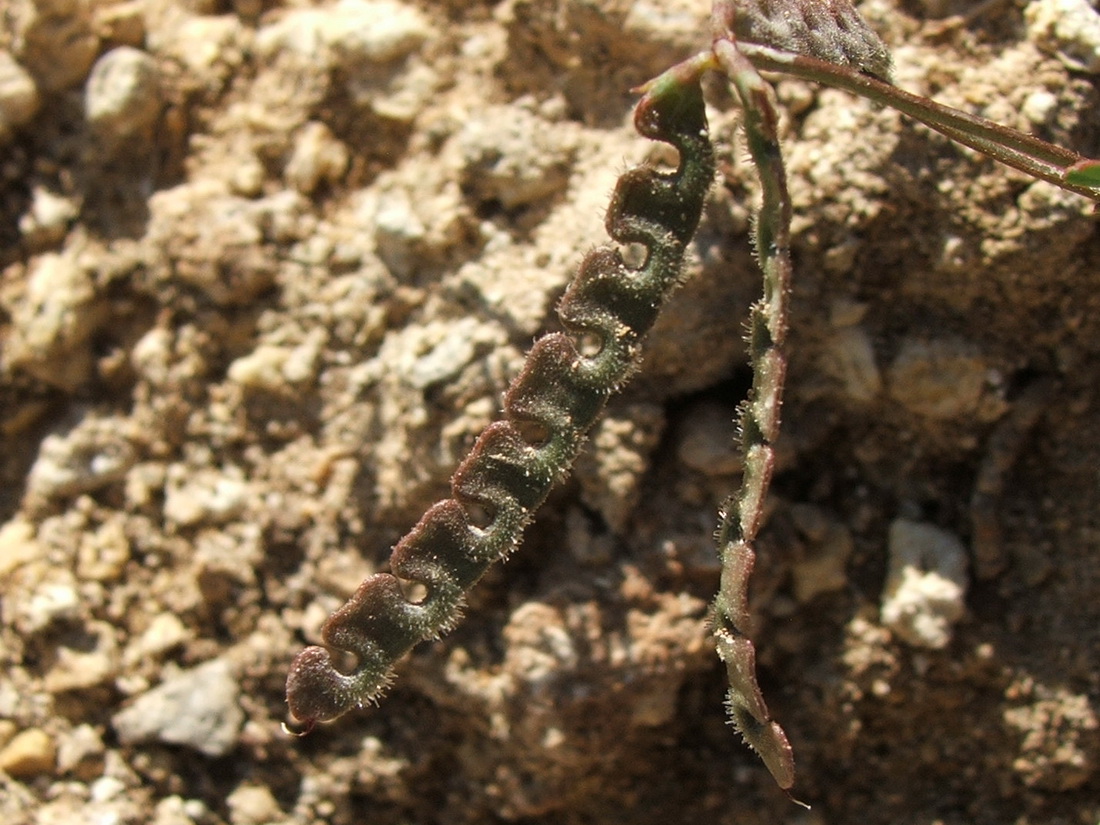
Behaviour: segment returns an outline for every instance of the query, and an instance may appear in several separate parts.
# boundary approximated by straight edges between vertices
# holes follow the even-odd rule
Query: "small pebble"
[[[848,397],[857,402],[871,402],[882,390],[882,379],[876,361],[873,345],[867,331],[858,325],[837,329],[826,343],[821,358],[823,371],[839,381]]]
[[[21,27],[22,45],[19,56],[22,62],[36,79],[41,89],[47,92],[59,92],[78,86],[86,77],[99,49],[99,41],[93,31],[90,16],[90,4],[71,0],[40,0],[29,4],[34,11]]]
[[[451,322],[444,322],[425,325],[423,329],[425,347],[414,355],[414,359],[405,375],[405,380],[416,389],[423,390],[455,380],[464,368],[476,358],[479,348],[487,344],[487,335],[482,331],[483,324],[475,318],[467,317]]]
[[[99,732],[90,724],[80,724],[62,736],[58,745],[57,764],[59,772],[71,774],[85,780],[91,780],[102,773],[102,763],[105,747]]]
[[[205,822],[211,818],[206,806],[200,799],[184,799],[177,795],[161,798],[156,804],[150,825],[196,825],[196,823]]]
[[[0,752],[0,770],[17,779],[27,779],[46,774],[52,774],[55,768],[57,749],[52,737],[40,728],[31,728],[18,733]]]
[[[209,94],[218,92],[237,73],[245,59],[242,43],[246,40],[242,23],[236,16],[225,14],[203,14],[186,18],[178,25],[151,33],[151,47],[160,59],[166,57],[179,62],[183,75],[193,87]]]
[[[32,190],[32,197],[29,209],[20,217],[19,224],[20,233],[28,244],[43,246],[60,242],[64,237],[70,224],[79,216],[80,208],[76,199],[59,195],[41,186],[35,186]]]
[[[211,470],[195,471],[179,463],[170,468],[163,510],[164,517],[167,522],[182,526],[191,526],[199,524],[224,523],[233,520],[243,511],[248,501],[249,489],[248,483],[236,475]]]
[[[118,676],[120,657],[118,631],[114,626],[102,621],[91,621],[84,627],[79,645],[60,645],[56,651],[56,660],[43,679],[43,688],[53,694],[86,691],[98,685],[108,683]]]
[[[952,626],[963,616],[967,588],[965,547],[957,537],[933,525],[899,518],[890,525],[888,540],[889,565],[881,603],[881,622],[900,638],[913,645],[933,649],[943,648],[950,642]]]
[[[97,299],[94,275],[71,254],[50,254],[38,257],[30,267],[25,292],[13,309],[10,333],[5,341],[5,356],[8,366],[21,370],[50,385],[69,392],[75,391],[91,374],[95,364],[87,342],[100,324],[105,308]]]
[[[39,504],[55,499],[94,491],[122,479],[135,459],[135,447],[127,435],[128,428],[124,422],[112,417],[103,418],[90,414],[66,432],[52,434],[43,439],[36,459],[28,475],[27,496],[29,501]]]
[[[458,138],[464,162],[463,176],[465,185],[480,202],[496,200],[507,210],[544,201],[564,191],[568,183],[576,148],[570,133],[532,113],[510,106],[490,109],[466,122]]]
[[[1044,125],[1051,121],[1058,108],[1058,97],[1045,89],[1040,89],[1028,95],[1021,108],[1021,113],[1034,125]]]
[[[156,280],[186,284],[203,292],[209,299],[222,306],[249,304],[273,284],[278,264],[267,243],[289,243],[300,234],[309,234],[309,225],[305,215],[309,202],[296,192],[287,190],[256,200],[229,195],[225,181],[199,178],[190,182],[157,192],[149,199],[150,219],[143,245],[148,256],[151,273]]]
[[[168,677],[163,683],[138,697],[133,703],[112,717],[113,726],[124,745],[155,741],[186,746],[210,757],[224,756],[235,747],[245,716],[239,704],[240,689],[228,663],[220,659],[215,659],[200,666]]]
[[[113,776],[100,776],[89,784],[90,794],[92,802],[107,802],[118,797],[126,791],[126,783],[117,777]]]
[[[367,63],[387,63],[406,56],[417,49],[431,35],[431,28],[425,17],[411,5],[383,0],[343,0],[324,9],[303,9],[294,11],[261,31],[257,43],[259,52],[275,54],[287,48],[318,57],[321,62],[336,64],[331,68],[350,68]]]
[[[160,656],[170,649],[187,641],[194,634],[174,613],[161,613],[155,617],[145,631],[128,645],[124,655],[124,660],[128,666],[132,667]]]
[[[99,137],[112,146],[130,137],[147,133],[157,119],[161,106],[158,69],[154,59],[141,50],[123,45],[106,53],[95,63],[85,89],[85,116]]]
[[[23,635],[28,636],[42,631],[54,622],[79,620],[81,612],[81,602],[75,579],[68,570],[50,570],[45,580],[41,582],[23,599],[13,598],[7,606],[7,611],[14,621],[14,625]]]
[[[145,2],[141,0],[125,0],[108,5],[101,5],[94,8],[93,13],[94,29],[102,39],[114,44],[138,47],[142,45],[146,36],[145,13]]]
[[[230,813],[230,822],[234,825],[268,825],[281,819],[283,814],[276,799],[268,788],[260,785],[242,784],[235,789],[226,800]]]
[[[37,112],[41,101],[37,87],[32,77],[12,56],[9,52],[0,50],[0,142],[10,136],[13,130],[29,122]]]
[[[376,243],[379,255],[391,272],[400,277],[405,277],[414,271],[418,258],[416,254],[417,245],[427,236],[427,228],[415,210],[411,200],[405,192],[399,191],[385,194],[380,198],[374,218]]]
[[[340,180],[348,166],[349,154],[347,147],[337,139],[325,124],[314,121],[304,125],[296,137],[293,151],[284,171],[286,181],[303,194],[310,195],[323,183],[334,184]]]
[[[915,414],[938,420],[960,417],[978,411],[990,368],[965,342],[953,339],[941,339],[930,341],[907,339],[903,343],[888,372],[889,395]]]
[[[16,518],[0,527],[0,577],[7,577],[9,573],[32,561],[41,554],[41,550],[35,539],[35,529],[31,523],[20,518]]]

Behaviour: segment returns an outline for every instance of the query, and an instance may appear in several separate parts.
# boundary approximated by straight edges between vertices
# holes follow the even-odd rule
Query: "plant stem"
[[[1096,201],[1100,201],[1100,187],[1085,185],[1066,178],[1072,167],[1086,163],[1090,160],[1074,152],[978,116],[955,109],[925,97],[908,92],[870,76],[832,63],[751,43],[738,43],[738,49],[760,70],[777,72],[835,87],[893,108],[919,121],[950,138],[1011,167]]]

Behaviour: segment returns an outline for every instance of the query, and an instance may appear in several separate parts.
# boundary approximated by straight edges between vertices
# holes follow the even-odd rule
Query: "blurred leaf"
[[[1066,183],[1100,189],[1100,161],[1092,160],[1086,160],[1078,163],[1068,169],[1065,176]]]

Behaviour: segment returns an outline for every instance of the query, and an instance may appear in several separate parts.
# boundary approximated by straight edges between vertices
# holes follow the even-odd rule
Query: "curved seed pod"
[[[684,248],[694,234],[715,169],[699,83],[700,65],[689,61],[648,85],[635,113],[635,126],[644,137],[672,144],[680,153],[679,169],[669,174],[646,167],[630,170],[619,179],[606,218],[607,231],[615,241],[644,245],[646,262],[636,270],[627,266],[618,250],[607,246],[588,254],[560,304],[559,314],[569,334],[550,334],[538,340],[505,397],[505,419],[488,427],[452,478],[452,497],[434,505],[396,546],[389,562],[392,572],[369,576],[349,601],[329,618],[322,630],[323,646],[306,647],[293,661],[286,684],[290,714],[307,726],[334,718],[377,697],[388,684],[393,664],[419,641],[436,637],[455,623],[465,592],[495,560],[502,559],[515,547],[534,510],[543,502],[553,484],[569,470],[587,433],[611,393],[636,369],[638,346],[679,277]],[[398,578],[423,584],[427,594],[416,604],[405,598]],[[345,673],[333,663],[333,650],[355,656],[355,666]],[[595,352],[582,354],[580,340],[596,342]],[[487,514],[487,525],[475,524],[475,513]]]
[[[784,731],[772,718],[756,679],[755,648],[749,637],[748,585],[755,560],[754,545],[763,517],[765,499],[773,473],[786,368],[785,346],[791,273],[789,242],[791,208],[777,135],[778,114],[773,92],[733,42],[719,39],[714,44],[715,60],[731,81],[742,103],[748,147],[761,181],[762,203],[754,225],[754,243],[764,278],[764,297],[750,310],[749,353],[753,368],[753,384],[748,401],[742,406],[740,423],[744,466],[741,490],[725,502],[716,536],[722,565],[720,586],[711,613],[718,654],[726,664],[729,682],[728,703],[732,722],[752,748],[758,752],[779,786],[788,790],[794,783],[794,756]]]

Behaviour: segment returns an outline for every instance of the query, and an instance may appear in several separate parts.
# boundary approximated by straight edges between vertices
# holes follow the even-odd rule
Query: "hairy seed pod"
[[[618,243],[644,245],[646,262],[638,268],[629,267],[616,247],[603,247],[587,255],[558,309],[567,332],[546,335],[534,344],[523,369],[504,396],[505,419],[489,426],[452,477],[452,497],[434,505],[396,546],[390,560],[391,573],[372,574],[322,628],[323,646],[309,646],[295,658],[287,679],[287,699],[292,716],[307,726],[334,718],[377,697],[390,682],[393,665],[418,642],[436,637],[455,623],[466,591],[483,575],[488,565],[513,551],[533,513],[572,465],[584,438],[609,397],[637,368],[639,344],[679,278],[685,248],[696,230],[714,168],[697,68],[676,68],[649,85],[635,112],[635,126],[644,137],[672,144],[680,154],[679,168],[668,174],[646,166],[629,170],[619,179],[606,218],[607,233]],[[399,579],[421,583],[427,592],[416,604],[404,596]],[[346,673],[333,664],[334,651],[352,655],[356,663]],[[580,351],[580,340],[596,340],[596,352]],[[474,513],[488,514],[488,523],[480,524]]]
[[[756,556],[756,539],[763,520],[765,501],[775,464],[775,444],[778,437],[787,360],[785,348],[792,272],[789,250],[790,240],[791,204],[777,134],[779,117],[774,93],[733,41],[717,39],[714,45],[715,60],[725,72],[742,103],[747,144],[761,183],[761,205],[754,223],[754,242],[764,281],[763,298],[751,308],[748,340],[754,380],[748,400],[741,406],[740,425],[744,468],[740,491],[725,502],[716,536],[722,567],[720,585],[710,613],[718,654],[726,665],[729,684],[727,702],[732,723],[762,759],[780,788],[791,789],[795,776],[793,752],[784,731],[770,714],[757,680],[755,648],[751,640],[748,587]]]

